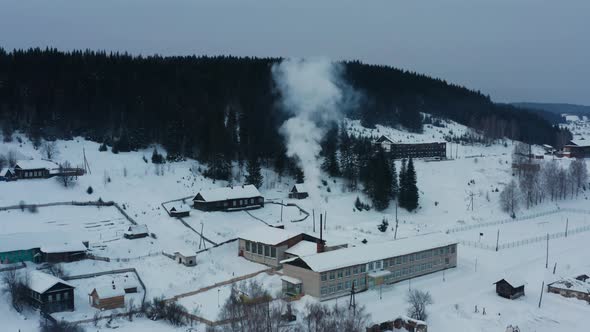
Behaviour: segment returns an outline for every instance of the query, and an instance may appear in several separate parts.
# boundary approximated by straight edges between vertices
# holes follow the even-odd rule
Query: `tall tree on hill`
[[[364,181],[365,190],[372,201],[374,206],[378,210],[383,210],[388,207],[391,199],[391,178],[392,176],[390,166],[386,154],[380,147],[371,159],[369,159],[364,171],[364,175],[365,183]]]
[[[401,207],[405,207],[407,199],[406,182],[407,165],[407,161],[406,159],[402,159],[399,174],[399,179],[398,183],[399,187],[398,196],[398,205]]]
[[[353,191],[357,189],[358,175],[359,175],[358,168],[358,159],[356,154],[353,148],[354,143],[354,139],[349,135],[343,126],[341,129],[340,140],[340,152],[339,159],[341,167],[341,175],[345,180],[347,190]]]
[[[258,157],[253,155],[248,158],[246,168],[247,173],[246,180],[247,183],[256,186],[256,188],[260,188],[263,182],[263,177],[261,173],[261,166]]]
[[[406,199],[404,207],[409,211],[413,211],[418,207],[419,195],[417,184],[417,177],[412,157],[408,162],[405,178],[406,184],[405,182]]]
[[[391,168],[391,197],[393,200],[397,199],[399,192],[399,181],[394,158],[393,160],[392,158],[390,162]]]
[[[337,154],[338,146],[338,126],[334,125],[329,129],[324,138],[322,146],[322,154],[324,158],[322,165],[322,169],[326,172],[333,177],[340,175],[340,166],[338,162]]]

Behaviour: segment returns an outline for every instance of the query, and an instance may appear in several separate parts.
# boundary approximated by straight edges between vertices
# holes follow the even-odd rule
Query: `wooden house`
[[[578,139],[574,139],[564,146],[563,150],[564,156],[568,157],[577,158],[590,158],[590,140]]]
[[[566,278],[556,281],[547,285],[547,292],[558,294],[565,297],[571,298],[575,298],[586,301],[590,304],[590,282],[588,282],[588,275],[581,275],[575,278]]]
[[[0,181],[11,181],[16,180],[16,175],[15,177],[14,171],[8,168],[3,168],[5,169],[0,170]]]
[[[264,198],[254,185],[244,185],[240,186],[218,188],[199,192],[193,199],[194,208],[203,211],[226,211],[259,208],[264,206]]]
[[[124,234],[125,239],[134,239],[141,238],[149,236],[149,233],[147,225],[130,225],[128,229]]]
[[[29,274],[29,280],[28,284],[29,292],[29,300],[32,305],[42,311],[42,312],[49,313],[74,310],[74,291],[75,287],[65,281],[51,275],[35,270]]]
[[[195,266],[196,264],[196,255],[194,252],[188,251],[184,251],[178,252],[178,251],[174,253],[174,255],[175,261],[186,266]]]
[[[176,218],[184,217],[188,217],[190,214],[190,207],[184,204],[180,204],[178,205],[172,206],[169,211],[169,215],[172,217],[178,217]]]
[[[389,152],[390,152],[392,147],[394,143],[392,140],[387,137],[383,135],[373,142],[373,144],[374,144],[381,147],[384,151]]]
[[[125,307],[125,290],[122,288],[117,286],[113,281],[111,285],[109,285],[102,287],[94,288],[89,296],[90,305],[101,310],[107,310]]]
[[[304,199],[308,197],[308,192],[305,184],[295,184],[289,193],[288,197],[294,199]]]
[[[500,296],[509,299],[515,299],[521,296],[525,296],[525,285],[524,281],[520,281],[516,279],[512,278],[507,278],[505,279],[501,279],[493,284],[497,285],[496,286],[496,293]]]
[[[52,263],[71,262],[80,260],[86,258],[87,246],[82,242],[65,242],[65,243],[45,245],[41,246],[39,251],[42,256],[42,261],[45,262]]]
[[[16,178],[22,179],[43,178],[47,178],[51,176],[51,172],[58,169],[58,165],[52,162],[44,160],[24,160],[18,162],[14,168],[14,174]]]

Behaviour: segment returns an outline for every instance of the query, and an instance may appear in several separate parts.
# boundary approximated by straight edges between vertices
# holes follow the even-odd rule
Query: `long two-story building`
[[[330,299],[349,294],[353,285],[356,291],[361,291],[385,284],[389,284],[454,267],[457,265],[457,242],[446,235],[441,233],[437,233],[381,243],[364,245],[319,253],[306,256],[290,258],[282,261],[284,274],[283,281],[283,293],[290,296],[297,296],[303,294],[314,296],[322,300]]]

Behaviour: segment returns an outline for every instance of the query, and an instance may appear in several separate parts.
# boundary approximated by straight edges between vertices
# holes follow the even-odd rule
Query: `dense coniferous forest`
[[[285,112],[281,112],[278,92],[273,86],[270,66],[281,60],[276,58],[198,57],[131,56],[127,54],[87,51],[62,52],[54,49],[33,49],[8,52],[0,49],[0,119],[4,132],[24,131],[37,143],[42,139],[67,138],[80,135],[113,147],[118,152],[144,147],[154,142],[161,143],[167,150],[169,160],[187,156],[219,166],[222,173],[230,161],[254,161],[272,165],[280,171],[287,167],[284,143],[277,129],[286,118]],[[365,126],[380,124],[403,127],[411,131],[421,131],[424,112],[451,119],[479,130],[490,138],[508,137],[531,143],[559,144],[565,135],[539,116],[511,106],[495,104],[487,96],[441,80],[385,66],[368,65],[357,62],[343,63],[345,80],[363,96],[354,108],[346,111],[349,118],[360,119]],[[340,145],[335,141],[326,141],[326,168],[333,176],[340,172],[334,166],[334,152]]]

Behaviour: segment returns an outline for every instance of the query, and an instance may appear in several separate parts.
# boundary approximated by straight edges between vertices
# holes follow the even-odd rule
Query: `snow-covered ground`
[[[0,211],[0,235],[18,232],[61,232],[90,242],[97,255],[132,259],[107,262],[89,260],[63,264],[65,271],[70,275],[135,267],[146,285],[148,299],[158,296],[170,297],[267,268],[237,256],[237,243],[233,242],[198,254],[196,267],[185,267],[162,255],[133,259],[137,257],[164,251],[171,253],[180,249],[199,250],[200,237],[176,219],[169,217],[160,204],[165,201],[193,196],[201,190],[227,185],[223,181],[213,182],[194,172],[200,166],[194,160],[164,164],[164,175],[156,175],[154,166],[149,160],[153,149],[126,153],[98,152],[99,144],[78,138],[71,141],[58,141],[59,154],[55,161],[69,160],[73,165],[82,164],[84,150],[92,172],[80,177],[73,187],[65,188],[53,179],[24,180],[12,182],[0,182],[0,206],[17,205],[21,200],[27,203],[46,203],[56,201],[112,200],[124,206],[127,212],[140,223],[146,224],[157,237],[134,240],[121,239],[120,234],[127,223],[114,208],[76,207],[40,208],[37,213],[17,210]],[[545,293],[541,309],[537,308],[541,282],[555,277],[545,271],[545,243],[539,242],[498,252],[460,246],[458,268],[445,271],[445,282],[441,273],[413,279],[410,287],[431,291],[434,301],[428,321],[433,331],[457,331],[457,326],[466,331],[502,331],[508,324],[519,325],[523,331],[585,331],[581,323],[589,307],[582,302]],[[398,237],[441,231],[455,227],[499,220],[509,217],[499,209],[499,191],[511,178],[512,141],[505,140],[506,144],[480,145],[449,145],[448,152],[454,159],[437,162],[415,161],[420,197],[420,208],[412,214],[402,209],[397,210],[399,222]],[[319,213],[327,213],[327,228],[324,235],[330,245],[342,244],[359,245],[365,239],[370,243],[393,240],[396,211],[394,204],[384,211],[355,211],[353,202],[358,197],[365,202],[370,202],[361,192],[348,192],[341,180],[324,177],[319,199],[292,200],[286,197],[294,181],[263,169],[264,183],[260,190],[266,198],[295,204],[316,215],[315,235],[319,236]],[[590,222],[585,215],[566,212],[518,222],[452,233],[459,240],[480,241],[479,232],[484,233],[481,242],[495,244],[497,229],[501,228],[501,243],[562,231],[568,219],[570,230]],[[216,243],[234,238],[240,233],[263,223],[244,212],[204,212],[193,210],[185,221],[199,232],[203,223],[204,235]],[[557,262],[557,275],[564,276],[580,271],[590,272],[586,245],[590,237],[590,231],[550,241],[550,266]],[[383,289],[381,299],[378,291],[368,291],[357,295],[357,302],[366,305],[375,323],[405,313],[405,293],[409,286],[406,281]],[[415,134],[379,126],[373,130],[362,128],[358,122],[348,121],[349,131],[373,137],[384,134],[397,141],[438,141],[449,135],[460,135],[468,131],[466,127],[451,123],[444,127],[425,126],[424,134]],[[180,300],[190,310],[197,309],[205,318],[214,319],[218,315],[217,296],[222,304],[229,293],[229,285]],[[493,284],[506,272],[527,279],[526,297],[510,302],[495,296]],[[13,330],[36,330],[38,313],[16,314],[6,301],[6,296],[1,296],[0,317]],[[314,233],[312,215],[302,222],[290,222],[303,217],[296,207],[284,207],[282,221],[287,230]],[[560,208],[590,209],[587,192],[574,199],[521,210],[518,214],[523,215]],[[121,331],[168,330],[169,326],[143,319],[131,322],[121,319],[115,321]],[[22,158],[41,158],[40,153],[24,137],[22,145],[16,142],[0,144],[0,154],[14,148]],[[266,204],[264,208],[248,211],[254,216],[271,224],[281,223],[280,205]],[[280,278],[261,274],[254,278],[259,279],[273,292],[280,289]],[[390,227],[384,234],[376,228],[383,218],[389,219]],[[486,307],[487,315],[475,314],[473,307]],[[78,295],[85,298],[89,284],[83,284]],[[310,298],[304,298],[295,305],[301,307]],[[558,163],[568,166],[569,160],[562,159]],[[94,189],[92,194],[85,193],[89,185]],[[330,301],[344,303],[348,299]],[[89,312],[80,306],[80,313]]]

